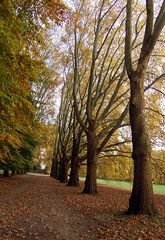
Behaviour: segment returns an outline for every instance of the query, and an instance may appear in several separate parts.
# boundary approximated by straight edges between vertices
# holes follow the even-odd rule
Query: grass
[[[105,184],[109,185],[113,185],[114,186],[123,188],[131,190],[132,188],[132,182],[124,181],[111,180],[103,179],[97,179],[97,183]],[[153,184],[153,187],[154,193],[159,194],[161,194],[165,195],[165,185],[163,185]],[[83,180],[86,178],[82,177],[79,179]]]

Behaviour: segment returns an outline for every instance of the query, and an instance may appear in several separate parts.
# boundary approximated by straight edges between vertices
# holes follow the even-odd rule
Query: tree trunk
[[[23,169],[21,169],[20,172],[21,175],[24,175],[25,174],[25,170]]]
[[[58,180],[62,183],[67,183],[68,181],[68,166],[64,163],[63,162],[59,164],[62,165],[60,167],[59,176]]]
[[[18,169],[17,172],[18,175],[22,175],[25,174],[25,170],[23,169]]]
[[[74,138],[73,141],[72,157],[71,160],[71,168],[69,180],[67,186],[79,186],[79,178],[78,174],[80,165],[79,162],[79,155],[78,157],[79,149],[79,143],[80,143],[79,139]]]
[[[98,193],[96,179],[97,161],[98,157],[97,142],[97,138],[95,130],[95,124],[93,120],[89,123],[89,126],[87,134],[87,171],[85,183],[85,186],[82,192],[83,193],[92,194],[96,194]]]
[[[10,176],[9,171],[10,170],[4,170],[3,175],[5,177],[9,177]]]
[[[27,169],[23,169],[22,174],[27,174]]]
[[[12,177],[13,176],[17,175],[17,172],[14,168],[11,173]]]
[[[144,94],[143,82],[143,78],[138,75],[135,71],[130,81],[131,85],[130,110],[130,120],[132,135],[133,152],[132,155],[134,163],[134,175],[133,188],[129,203],[129,208],[127,212],[129,214],[144,214],[153,215],[157,212],[154,205],[153,196],[152,178],[151,163],[151,148],[145,120]]]
[[[55,169],[54,171],[55,165],[54,159],[51,166],[50,177],[54,177],[54,173]]]
[[[71,170],[69,180],[67,186],[75,186],[75,187],[79,186],[79,176],[78,174],[80,165],[79,164],[79,158],[77,154],[76,156],[73,156],[75,157],[71,159]]]
[[[62,168],[60,161],[59,163],[59,167],[58,165],[59,172],[58,170],[57,180],[59,180],[60,182],[62,171],[61,167]]]
[[[20,175],[21,173],[20,169],[17,169],[17,175]]]
[[[50,176],[56,179],[58,179],[59,173],[59,167],[58,160],[53,160],[53,163],[52,164]]]

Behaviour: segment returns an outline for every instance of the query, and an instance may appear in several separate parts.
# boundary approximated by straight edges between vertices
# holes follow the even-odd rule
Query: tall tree
[[[133,150],[132,155],[134,163],[134,177],[132,193],[130,198],[129,205],[128,214],[144,214],[153,215],[157,213],[153,198],[152,178],[151,173],[151,149],[146,123],[145,111],[144,90],[144,79],[151,54],[165,24],[165,1],[163,1],[158,14],[154,23],[154,5],[152,0],[146,0],[146,26],[139,58],[136,67],[133,66],[132,55],[132,6],[133,0],[127,0],[126,32],[125,43],[125,59],[128,76],[130,80],[130,89],[131,91],[129,113],[130,115],[130,120],[132,135]]]
[[[70,90],[71,86],[69,81],[64,83],[62,90],[62,94],[61,103],[60,109],[58,117],[58,147],[57,152],[59,155],[59,171],[58,180],[60,180],[60,182],[67,182],[68,180],[68,166],[71,156],[71,150],[72,142],[71,138],[72,134],[73,114],[72,103],[71,91]]]
[[[97,2],[95,8],[92,8],[88,14],[84,0],[79,10],[80,17],[84,10],[83,17],[87,15],[86,19],[82,19],[76,21],[74,29],[74,86],[73,88],[74,106],[77,119],[84,130],[87,138],[87,169],[85,185],[82,193],[97,194],[96,173],[98,156],[112,136],[121,125],[127,112],[126,102],[122,98],[123,95],[127,93],[127,88],[125,85],[125,71],[123,63],[122,39],[122,30],[123,22],[120,18],[122,15],[124,8],[122,6],[117,14],[114,8],[115,3],[113,3],[109,6],[104,0]],[[111,10],[114,14],[110,26],[106,29],[107,18]],[[84,81],[86,84],[83,91],[80,91],[77,95],[77,89],[82,87]],[[85,115],[83,117],[80,111],[82,104],[84,108]],[[111,119],[111,118],[115,111],[116,119]],[[109,118],[112,124],[106,124]],[[115,39],[116,37],[119,45],[116,45]],[[84,25],[83,30],[81,26],[82,22]],[[82,100],[83,93],[86,97]],[[120,92],[123,87],[124,93]],[[104,130],[100,127],[104,125]],[[117,20],[120,24],[116,24]],[[106,63],[108,59],[110,63]],[[95,21],[93,17],[95,14]],[[87,51],[88,56],[85,55]],[[115,54],[116,59],[113,58]],[[81,99],[83,103],[78,100]]]

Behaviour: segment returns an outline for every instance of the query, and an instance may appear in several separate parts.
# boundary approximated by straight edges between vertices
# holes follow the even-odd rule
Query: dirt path
[[[98,185],[99,194],[96,196],[85,194],[80,194],[83,188],[83,183],[81,183],[79,188],[66,187],[66,184],[62,184],[47,176],[41,175],[37,176],[33,175],[26,175],[7,178],[0,177],[0,240],[18,240],[22,239],[29,240],[93,240],[165,240],[165,196],[155,195],[155,200],[158,210],[161,215],[154,218],[142,215],[136,216],[127,216],[122,214],[128,207],[128,203],[130,195],[130,191],[123,190],[110,186],[109,188]]]
[[[24,239],[31,240],[35,239],[42,240],[53,240],[58,239],[62,240],[66,239],[69,240],[92,239],[96,239],[93,229],[97,226],[97,221],[81,215],[70,207],[66,205],[56,189],[55,180],[47,176],[24,175],[20,177],[21,179],[17,185],[17,183],[10,189],[5,190],[5,191],[0,197],[0,240],[11,240]],[[6,190],[7,192],[5,195]]]

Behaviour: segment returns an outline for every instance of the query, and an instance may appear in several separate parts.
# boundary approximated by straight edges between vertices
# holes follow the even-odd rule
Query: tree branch
[[[125,58],[127,73],[130,79],[131,77],[133,72],[132,55],[132,0],[127,0],[126,11],[126,29],[125,46]]]

